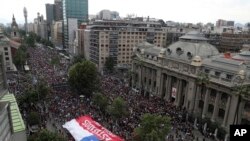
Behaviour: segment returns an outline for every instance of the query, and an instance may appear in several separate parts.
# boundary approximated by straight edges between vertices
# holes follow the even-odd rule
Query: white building
[[[97,16],[97,19],[106,20],[115,20],[120,19],[119,14],[118,12],[114,11],[106,10],[102,10],[102,12],[101,10]]]
[[[76,33],[75,33],[78,28],[78,20],[74,18],[68,18],[68,36],[69,52],[72,56],[73,55],[75,54],[74,47],[74,41],[76,37]]]

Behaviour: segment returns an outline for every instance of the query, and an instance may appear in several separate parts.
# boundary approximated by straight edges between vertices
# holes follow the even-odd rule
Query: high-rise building
[[[72,18],[77,19],[78,27],[81,23],[89,21],[88,20],[88,0],[63,0],[63,22],[64,40],[64,48],[68,48],[69,46],[69,34],[71,34],[67,31],[69,31],[68,22],[68,18]]]
[[[107,10],[104,10],[100,11],[97,18],[103,20],[115,20],[120,19],[119,14],[118,12],[114,11]]]
[[[62,0],[55,0],[54,3],[54,17],[55,21],[58,21],[63,20],[63,11],[62,4]]]
[[[50,24],[48,25],[52,24],[52,23],[54,19],[54,4],[46,4],[46,16],[47,24]]]

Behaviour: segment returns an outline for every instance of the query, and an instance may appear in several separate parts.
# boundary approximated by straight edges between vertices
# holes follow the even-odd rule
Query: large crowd
[[[188,141],[194,139],[193,130],[193,124],[187,121],[185,109],[178,108],[171,103],[157,97],[152,97],[148,98],[141,95],[132,90],[122,79],[115,76],[105,75],[101,77],[101,93],[108,97],[110,103],[117,97],[122,97],[126,102],[128,107],[129,115],[122,118],[116,122],[113,121],[108,114],[103,113],[98,107],[94,105],[91,99],[86,97],[82,99],[71,91],[68,87],[60,87],[54,88],[51,86],[67,82],[67,72],[69,64],[64,61],[60,61],[60,64],[56,66],[50,63],[52,58],[58,55],[58,52],[45,47],[38,47],[34,48],[27,48],[30,55],[28,62],[30,66],[31,71],[30,71],[32,78],[34,77],[45,80],[52,89],[49,96],[49,102],[43,107],[48,109],[48,114],[45,121],[53,119],[54,124],[60,133],[66,133],[65,135],[72,141],[72,137],[67,132],[60,127],[65,122],[85,114],[90,115],[97,121],[112,132],[120,136],[126,140],[132,140],[134,129],[139,126],[140,118],[144,113],[152,113],[169,116],[171,119],[171,125],[172,125],[170,134],[166,135],[166,140],[170,141],[175,140],[181,141],[182,140]],[[20,83],[20,84],[13,80],[9,80],[11,85],[10,90],[15,93],[20,91],[20,88],[27,87]]]

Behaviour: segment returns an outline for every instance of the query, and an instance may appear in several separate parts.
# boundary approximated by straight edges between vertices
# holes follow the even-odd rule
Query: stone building
[[[197,32],[190,32],[180,38],[179,41],[165,48],[160,47],[147,43],[140,44],[133,49],[132,71],[134,75],[132,77],[132,86],[138,89],[143,94],[147,96],[154,95],[158,96],[180,107],[187,109],[188,113],[191,113],[197,117],[207,118],[224,128],[228,131],[230,124],[237,123],[242,123],[250,124],[250,106],[249,97],[244,97],[239,104],[239,114],[238,118],[235,118],[239,96],[233,93],[233,87],[240,85],[242,86],[250,83],[250,51],[244,51],[238,54],[219,54],[218,50],[212,45],[208,43],[206,38],[201,34]],[[201,85],[196,81],[200,79],[202,75],[207,76],[209,81],[206,85]]]

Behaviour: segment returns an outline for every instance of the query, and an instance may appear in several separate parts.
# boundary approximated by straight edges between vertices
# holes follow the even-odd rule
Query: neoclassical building
[[[229,130],[229,125],[234,123],[243,124],[250,124],[250,98],[244,97],[240,100],[238,114],[240,116],[235,116],[237,109],[237,104],[239,101],[239,96],[233,92],[235,86],[240,86],[249,84],[250,80],[250,53],[249,49],[245,50],[238,54],[229,54],[231,53],[220,54],[216,48],[207,42],[208,40],[201,34],[197,32],[190,32],[185,35],[181,36],[178,41],[165,48],[155,46],[146,42],[137,45],[133,50],[134,55],[132,61],[132,86],[137,89],[146,96],[155,95],[161,97],[168,101],[173,102],[176,106],[186,108],[189,113],[201,116],[204,118],[209,118],[212,122],[216,122],[226,129]],[[202,79],[201,76],[206,76],[208,82],[202,85],[197,81]]]

